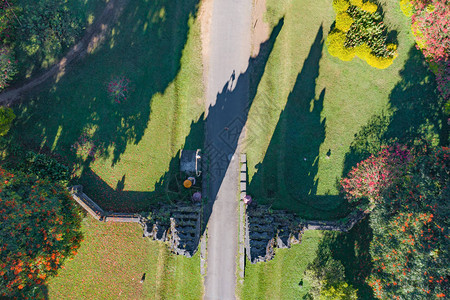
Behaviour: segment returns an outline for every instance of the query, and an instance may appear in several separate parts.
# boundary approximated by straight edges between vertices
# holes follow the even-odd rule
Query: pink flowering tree
[[[412,27],[418,46],[423,52],[426,57],[436,61],[447,61],[450,55],[450,0],[410,0],[413,5]]]
[[[447,102],[446,106],[450,108],[450,64],[449,60],[450,56],[450,0],[410,0],[412,11],[411,22],[412,20],[412,30],[416,40],[418,49],[422,50],[424,55],[433,67],[432,68],[435,73],[439,92],[442,98]]]
[[[389,147],[385,147],[377,155],[373,155],[354,166],[347,176],[341,180],[341,186],[346,198],[351,202],[357,202],[364,198],[368,198],[370,202],[375,203],[380,201],[383,191],[392,184],[396,177],[402,174],[408,164],[411,160],[412,156],[410,152],[405,146],[399,145]]]

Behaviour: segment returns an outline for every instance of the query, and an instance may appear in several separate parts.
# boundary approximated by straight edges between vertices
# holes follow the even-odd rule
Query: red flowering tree
[[[44,284],[49,277],[54,276],[67,258],[75,255],[82,238],[80,228],[81,216],[77,206],[64,187],[52,183],[44,180],[40,180],[33,176],[22,174],[11,174],[0,167],[0,217],[2,226],[0,228],[0,297],[15,297],[22,299],[39,297],[41,292],[40,285]]]
[[[367,159],[357,164],[349,173],[346,178],[341,179],[341,185],[345,196],[349,201],[354,202],[360,201],[361,198],[368,198],[371,203],[379,201],[381,197],[381,192],[391,185],[395,178],[402,175],[405,169],[412,158],[410,151],[404,146],[397,145],[389,147],[384,147],[382,151],[376,155],[371,156]]]
[[[449,297],[450,289],[449,280],[450,272],[448,268],[450,264],[448,251],[450,247],[448,228],[450,210],[447,202],[450,197],[450,148],[440,148],[426,153],[417,153],[412,157],[406,168],[401,168],[389,185],[381,184],[378,190],[376,205],[370,217],[370,225],[373,231],[373,239],[370,246],[370,251],[373,261],[373,268],[368,279],[376,297],[382,299],[414,299],[441,298]]]

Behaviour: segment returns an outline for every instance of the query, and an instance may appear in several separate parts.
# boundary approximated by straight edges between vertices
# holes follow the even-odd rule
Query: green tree
[[[2,224],[0,228],[0,296],[7,297],[16,297],[22,300],[26,297],[35,298],[39,297],[41,292],[40,286],[44,284],[49,277],[56,275],[58,270],[66,259],[75,255],[82,239],[82,235],[80,230],[81,216],[79,209],[64,187],[38,178],[33,175],[27,175],[22,173],[12,174],[0,168],[0,208]]]
[[[68,46],[74,43],[81,30],[80,19],[73,15],[63,1],[55,0],[43,0],[41,1],[33,1],[23,5],[19,19],[21,24],[18,28],[18,33],[20,33],[20,39],[25,43],[24,47],[30,56],[39,51],[43,53],[55,55]]]
[[[3,136],[7,134],[11,126],[12,121],[16,118],[14,117],[16,117],[11,108],[1,107],[0,108],[0,136]]]

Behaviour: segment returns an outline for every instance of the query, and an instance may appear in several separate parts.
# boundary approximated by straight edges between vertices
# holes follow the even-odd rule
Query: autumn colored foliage
[[[411,27],[417,44],[417,48],[421,50],[430,63],[435,74],[439,92],[443,99],[447,102],[447,106],[450,106],[450,13],[450,0],[401,0],[400,4],[405,15],[411,16]]]
[[[446,298],[450,293],[450,287],[449,282],[450,272],[448,268],[450,264],[448,251],[450,248],[448,226],[450,210],[447,203],[450,198],[450,149],[445,147],[432,150],[426,148],[418,150],[402,148],[404,155],[399,155],[408,159],[400,159],[400,168],[394,167],[399,160],[393,160],[393,165],[389,165],[389,158],[393,153],[396,158],[396,150],[401,146],[395,146],[389,151],[383,150],[378,156],[374,156],[359,164],[364,166],[371,162],[379,160],[381,165],[379,174],[389,174],[389,184],[378,181],[375,195],[376,205],[370,216],[370,225],[373,231],[373,239],[370,246],[370,252],[373,262],[373,268],[368,279],[369,284],[373,289],[374,295],[380,299],[411,299]],[[372,186],[367,184],[360,187],[362,193],[371,195]],[[349,199],[356,201],[357,193],[348,195]],[[352,193],[352,190],[344,187],[345,192]],[[356,177],[355,173],[351,173],[354,182]],[[388,172],[397,169],[395,175]],[[363,177],[366,173],[360,173]]]
[[[367,198],[372,202],[380,201],[383,191],[392,184],[393,180],[404,173],[406,167],[412,158],[412,153],[404,146],[396,145],[389,147],[384,147],[382,151],[377,155],[372,155],[367,159],[357,164],[341,182],[345,197],[352,202],[358,201],[362,198]]]
[[[0,229],[0,296],[7,297],[15,297],[19,299],[36,298],[40,296],[40,285],[44,284],[49,277],[56,275],[58,270],[66,259],[76,254],[82,238],[80,228],[81,218],[80,211],[64,187],[53,184],[48,181],[39,179],[34,176],[17,173],[13,175],[0,167],[0,216],[2,225]]]

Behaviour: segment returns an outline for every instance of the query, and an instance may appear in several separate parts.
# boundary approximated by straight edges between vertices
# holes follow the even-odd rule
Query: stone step
[[[189,226],[196,227],[198,220],[191,220],[193,219],[186,220],[180,219],[176,219],[176,226],[179,227]]]
[[[177,219],[195,219],[195,220],[199,218],[200,216],[200,214],[196,213],[186,213],[174,212],[171,216],[172,218]]]
[[[269,241],[270,239],[274,237],[273,235],[267,232],[250,232],[249,235],[250,239],[253,240],[260,240],[264,241],[265,240]]]
[[[200,213],[200,207],[198,206],[187,206],[183,207],[177,207],[175,212],[183,212],[196,213]]]
[[[257,217],[253,217],[249,216],[248,220],[250,224],[271,224],[272,227],[274,223],[272,219],[270,218]]]

